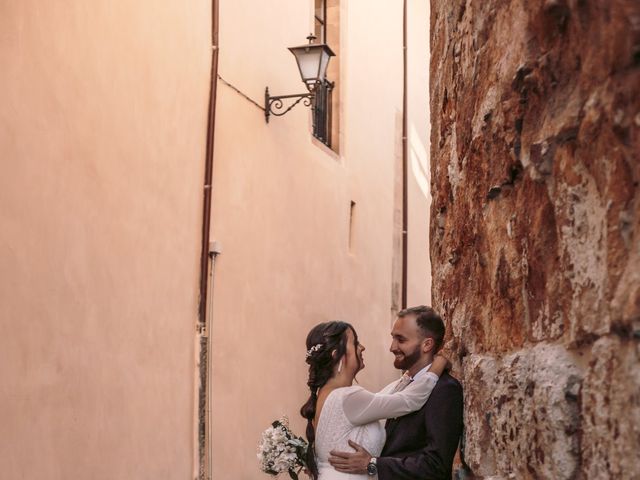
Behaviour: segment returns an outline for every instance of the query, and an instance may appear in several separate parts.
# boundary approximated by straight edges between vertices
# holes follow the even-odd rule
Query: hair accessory
[[[314,353],[320,350],[323,346],[324,345],[320,343],[313,346],[308,350],[306,354],[306,358],[310,358],[313,354]]]

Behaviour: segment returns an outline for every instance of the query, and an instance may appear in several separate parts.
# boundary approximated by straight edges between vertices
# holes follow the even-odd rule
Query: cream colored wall
[[[64,1],[6,0],[0,3],[0,163],[0,354],[0,477],[7,479],[188,479],[193,474],[194,378],[194,325],[197,313],[197,288],[202,186],[211,52],[210,30],[211,9],[209,1],[184,2],[176,0],[68,0]]]
[[[401,160],[402,64],[402,6],[381,1],[341,1],[341,112],[340,157],[312,140],[309,110],[299,105],[283,117],[272,117],[267,125],[260,109],[219,81],[214,176],[213,237],[222,244],[223,253],[218,257],[215,276],[212,334],[213,392],[213,479],[261,479],[254,453],[261,431],[282,414],[288,414],[300,435],[305,429],[297,411],[307,397],[304,340],[309,329],[318,322],[341,318],[354,324],[365,347],[366,370],[359,376],[362,385],[375,390],[396,376],[388,350],[391,315],[392,254],[395,168]],[[293,58],[286,47],[301,44],[312,27],[313,1],[259,2],[252,0],[222,0],[220,6],[220,76],[261,104],[267,84],[272,95],[298,93],[304,90]],[[427,288],[422,274],[414,268],[412,291],[415,299]],[[353,248],[348,251],[350,201],[356,201]],[[409,260],[422,264],[429,251],[424,250]],[[412,197],[413,215],[420,215],[428,209],[415,207],[417,199]]]
[[[430,188],[430,163],[429,159],[430,143],[429,76],[429,16],[430,9],[429,0],[407,0],[407,21],[408,123],[408,163],[409,213],[408,244],[409,256],[407,305],[431,304],[431,265],[429,255],[429,224],[431,199]]]

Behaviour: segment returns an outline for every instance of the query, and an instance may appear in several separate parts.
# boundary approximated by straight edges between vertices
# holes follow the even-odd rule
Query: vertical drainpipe
[[[211,315],[206,307],[212,305],[208,298],[213,292],[209,290],[209,279],[213,274],[213,266],[218,250],[210,248],[210,235],[212,192],[212,180],[214,147],[218,61],[218,19],[219,7],[218,0],[212,0],[211,46],[212,50],[211,71],[206,146],[203,193],[202,228],[200,266],[199,304],[198,311],[198,368],[197,375],[198,379],[197,424],[197,480],[207,480],[210,476],[211,468],[209,451],[210,435],[210,417],[208,413],[210,401],[208,393],[210,389],[210,347]]]
[[[407,308],[408,261],[408,137],[408,103],[407,40],[407,22],[408,18],[407,11],[407,0],[404,0],[403,7],[403,108],[402,131],[402,191],[403,195],[402,202],[402,309]]]

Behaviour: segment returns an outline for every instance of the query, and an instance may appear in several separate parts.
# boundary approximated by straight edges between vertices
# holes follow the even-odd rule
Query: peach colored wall
[[[184,2],[177,0],[50,0],[5,0],[0,3],[0,157],[0,349],[0,477],[7,479],[192,479],[194,447],[194,325],[197,314],[197,288],[202,186],[211,54],[210,28],[211,10],[209,1]]]
[[[408,104],[408,159],[409,217],[408,240],[409,258],[407,303],[411,305],[431,303],[431,265],[429,255],[429,224],[431,199],[430,188],[430,156],[429,65],[429,24],[430,7],[429,0],[407,0],[407,14]]]
[[[266,125],[262,111],[225,84],[219,81],[214,176],[213,237],[222,244],[223,251],[216,263],[212,333],[213,479],[266,479],[258,470],[255,451],[261,431],[282,414],[288,414],[299,434],[304,430],[297,411],[307,396],[304,338],[309,329],[318,322],[339,318],[353,323],[367,349],[365,353],[366,370],[360,375],[361,384],[375,390],[396,376],[388,350],[391,319],[394,191],[394,172],[401,159],[402,55],[402,2],[372,1],[341,1],[341,108],[340,157],[312,139],[309,110],[299,105],[283,117],[273,117]],[[252,0],[222,0],[220,6],[220,76],[261,104],[267,84],[272,95],[298,93],[304,91],[293,57],[286,47],[300,44],[312,29],[313,1],[259,2]],[[412,298],[429,297],[428,286],[421,271],[413,270]],[[429,260],[425,239],[413,239],[423,246],[412,249],[410,261],[423,266]],[[351,201],[356,201],[353,246],[349,252],[349,215]],[[426,200],[413,189],[411,203],[415,206]],[[412,215],[427,215],[427,206],[412,210]],[[426,138],[428,128],[413,122]]]

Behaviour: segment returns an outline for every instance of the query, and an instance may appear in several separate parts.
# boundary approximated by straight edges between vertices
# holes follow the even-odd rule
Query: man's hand
[[[349,439],[349,444],[355,451],[355,453],[340,452],[334,450],[330,451],[329,462],[338,472],[353,474],[367,474],[367,467],[372,457],[369,452],[358,444],[350,440]]]

